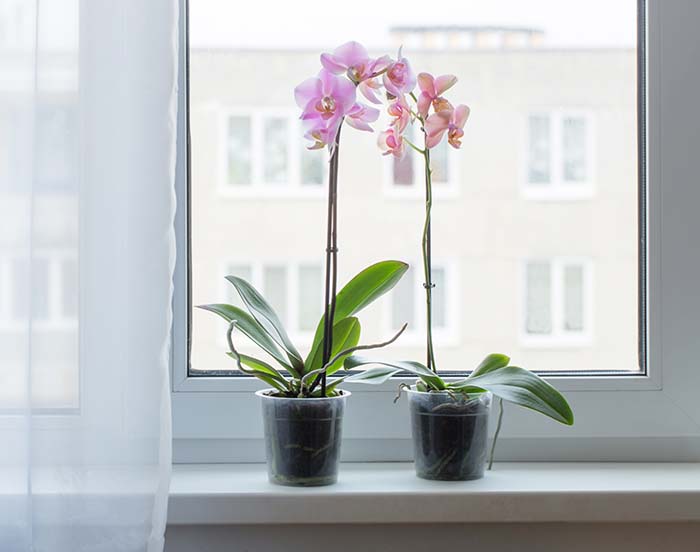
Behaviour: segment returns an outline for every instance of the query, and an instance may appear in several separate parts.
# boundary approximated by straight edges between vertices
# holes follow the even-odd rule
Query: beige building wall
[[[458,74],[460,81],[447,95],[472,107],[462,149],[455,153],[457,180],[454,193],[436,197],[434,208],[434,256],[454,267],[455,279],[449,293],[449,307],[455,318],[452,335],[437,341],[437,364],[442,370],[468,370],[488,352],[509,353],[515,363],[536,370],[633,370],[637,368],[637,275],[636,58],[633,50],[406,51],[416,71]],[[295,85],[319,70],[317,51],[239,51],[192,51],[191,62],[192,200],[193,302],[197,304],[221,301],[224,287],[222,268],[225,261],[322,261],[325,239],[325,197],[231,197],[220,193],[225,150],[222,123],[226,110],[242,107],[288,109],[296,115],[292,92]],[[420,238],[424,205],[420,195],[399,197],[391,193],[386,161],[376,149],[376,136],[347,129],[343,133],[340,167],[339,239],[341,283],[370,262],[391,258],[420,263]],[[590,338],[579,343],[554,342],[532,346],[522,340],[523,264],[527,258],[586,258],[591,271],[590,302]],[[592,194],[581,199],[529,199],[523,191],[528,153],[528,114],[552,110],[585,112],[591,125]],[[223,326],[212,314],[194,312],[193,367],[197,369],[231,369],[233,363],[224,355]],[[364,342],[388,336],[389,300],[382,300],[361,314]],[[380,354],[396,358],[424,359],[422,338],[407,337]],[[305,352],[309,342],[297,344]]]

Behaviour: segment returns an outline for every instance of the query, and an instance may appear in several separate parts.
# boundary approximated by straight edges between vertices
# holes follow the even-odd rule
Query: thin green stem
[[[496,429],[490,452],[488,468],[489,472],[492,469],[497,441],[502,425],[503,414],[504,414],[503,400],[499,397],[499,415]]]
[[[420,154],[423,155],[425,154],[425,150],[421,149],[415,145],[409,140],[405,137],[403,137],[403,140],[413,149]]]
[[[425,281],[424,286],[426,294],[426,347],[427,367],[437,374],[437,369],[435,361],[432,331],[432,289],[436,286],[432,281],[431,238],[432,183],[432,173],[430,165],[430,151],[426,145],[423,151],[425,170],[425,217],[422,241],[423,264]],[[423,132],[425,136],[424,128]]]

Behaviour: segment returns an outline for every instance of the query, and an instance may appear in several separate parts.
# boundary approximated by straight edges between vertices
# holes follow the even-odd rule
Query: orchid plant
[[[423,158],[425,189],[425,216],[422,228],[422,254],[424,278],[426,318],[426,362],[404,361],[398,362],[351,356],[343,362],[347,370],[374,365],[363,376],[383,381],[400,372],[408,372],[418,376],[417,390],[428,392],[443,392],[462,395],[490,391],[499,399],[500,409],[498,425],[500,430],[503,411],[503,400],[537,411],[567,425],[573,424],[573,414],[566,400],[557,390],[537,375],[522,368],[510,365],[510,357],[500,354],[491,354],[466,378],[449,381],[439,375],[436,364],[432,330],[432,294],[435,284],[432,279],[431,252],[432,171],[430,152],[445,139],[452,148],[461,148],[465,125],[470,115],[469,107],[462,104],[454,105],[444,94],[457,83],[457,77],[449,74],[437,76],[424,72],[415,75],[408,60],[403,56],[400,48],[396,61],[382,57],[367,65],[366,56],[346,57],[347,52],[365,52],[357,43],[349,43],[340,47],[332,58],[334,71],[346,70],[352,81],[358,81],[366,98],[373,103],[382,102],[390,119],[389,127],[378,135],[378,145],[383,154],[401,158],[412,150]],[[409,140],[407,130],[413,125],[417,125],[422,136],[422,144],[414,144]]]
[[[345,359],[353,352],[382,347],[395,341],[404,330],[406,326],[385,342],[359,346],[360,322],[354,315],[395,286],[409,266],[399,261],[385,261],[374,264],[357,274],[341,291],[337,293],[337,193],[341,127],[345,123],[360,131],[373,132],[371,125],[380,115],[379,109],[358,101],[357,90],[371,103],[381,104],[376,92],[382,88],[378,78],[383,75],[385,86],[401,80],[401,60],[394,62],[387,56],[371,59],[365,48],[356,42],[350,42],[329,53],[322,54],[320,59],[322,67],[318,75],[302,82],[294,90],[295,101],[301,109],[305,136],[310,142],[309,149],[316,150],[326,148],[330,149],[326,242],[324,310],[307,357],[303,358],[292,342],[273,308],[254,287],[243,279],[234,275],[225,277],[235,288],[248,312],[230,304],[212,304],[199,307],[223,317],[229,324],[227,335],[229,353],[240,371],[255,376],[270,385],[278,396],[303,398],[337,396],[340,382],[380,383],[376,370],[368,370],[332,380],[327,379],[341,368]],[[278,368],[264,360],[240,353],[233,342],[233,332],[238,329],[276,361]]]

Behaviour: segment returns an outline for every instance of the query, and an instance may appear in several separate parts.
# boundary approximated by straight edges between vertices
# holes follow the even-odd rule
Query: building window
[[[553,344],[572,345],[582,345],[591,340],[592,300],[592,279],[590,263],[584,260],[550,259],[528,260],[524,266],[524,290],[522,332],[522,340],[525,345],[549,345]]]
[[[225,274],[238,276],[249,282],[262,294],[275,310],[291,336],[299,340],[308,340],[315,330],[323,311],[322,293],[323,287],[323,269],[321,263],[286,263],[272,262],[268,263],[230,263],[224,267]],[[223,300],[246,310],[234,287],[223,279],[225,286]]]
[[[390,167],[388,178],[389,182],[388,191],[389,195],[409,195],[422,196],[424,188],[425,177],[423,167],[423,158],[412,150],[408,149],[403,159],[398,159],[392,156],[388,156]],[[436,195],[455,193],[457,188],[457,161],[459,152],[450,147],[445,138],[434,148],[430,150],[433,190]],[[414,144],[422,144],[420,131],[417,124],[407,130],[413,137]]]
[[[527,158],[524,196],[535,199],[573,199],[589,197],[593,194],[593,174],[592,117],[586,113],[558,111],[530,113],[527,120]]]
[[[389,296],[390,310],[390,330],[397,331],[405,323],[409,324],[403,337],[402,342],[414,343],[423,342],[425,334],[426,315],[424,281],[422,263],[411,263],[411,267]],[[435,285],[432,296],[432,310],[434,339],[444,343],[454,339],[456,335],[456,312],[453,308],[457,300],[455,287],[452,283],[455,277],[453,265],[449,263],[434,263],[432,269],[432,280]]]
[[[262,196],[267,195],[310,194],[321,195],[325,178],[326,155],[307,150],[298,117],[290,112],[255,112],[238,111],[224,115],[225,131],[223,140],[225,144],[222,192],[226,194]]]

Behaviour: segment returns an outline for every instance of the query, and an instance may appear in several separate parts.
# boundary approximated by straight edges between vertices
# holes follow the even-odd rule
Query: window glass
[[[252,170],[251,153],[252,125],[249,117],[234,116],[229,118],[228,131],[228,183],[235,186],[244,185],[250,185],[252,182]]]
[[[391,316],[393,329],[398,329],[406,322],[409,330],[416,330],[415,300],[416,288],[415,268],[410,268],[394,289],[391,298]]]
[[[308,150],[300,139],[299,141],[299,147],[301,162],[301,181],[302,185],[315,186],[320,187],[324,181],[324,171],[326,167],[324,156],[315,151]]]
[[[282,321],[288,321],[287,268],[283,266],[265,266],[263,269],[263,284],[260,290],[266,299],[275,310]]]
[[[323,287],[323,271],[321,267],[317,265],[301,265],[299,268],[299,279],[298,277],[299,291],[298,296],[299,306],[298,329],[301,331],[314,331],[323,311],[323,303],[321,295],[317,291]]]
[[[61,294],[61,299],[62,317],[69,319],[77,319],[78,315],[78,288],[79,284],[78,277],[78,263],[76,258],[68,258],[60,261],[61,286],[60,284]]]
[[[253,280],[253,271],[251,265],[239,264],[229,264],[226,270],[226,275],[236,276],[243,279],[253,286],[257,285]],[[240,308],[246,308],[234,286],[227,281],[222,279],[218,284],[225,286],[226,294],[226,300],[231,304]]]
[[[450,147],[445,139],[439,144],[430,150],[432,175],[433,183],[447,183],[450,177],[449,173],[448,154]]]
[[[574,265],[569,265],[564,268],[564,306],[565,310],[564,317],[565,331],[581,332],[584,328],[584,307],[583,303],[584,299],[584,280],[583,267]]]
[[[563,120],[563,161],[564,181],[569,182],[580,182],[585,180],[586,158],[585,137],[586,133],[585,120],[579,117],[565,117]]]
[[[274,117],[265,119],[264,123],[263,144],[264,183],[277,185],[284,184],[287,180],[288,140],[289,134],[287,118]]]
[[[527,264],[526,273],[526,331],[530,334],[550,334],[552,331],[552,316],[551,291],[552,285],[550,264],[542,262],[533,262]]]
[[[550,170],[550,151],[551,147],[550,126],[550,122],[548,117],[540,115],[529,116],[529,155],[528,176],[530,184],[545,184],[549,182],[551,177]]]
[[[434,286],[432,294],[432,304],[433,308],[432,313],[434,328],[445,328],[447,324],[447,280],[444,268],[434,266],[432,272],[432,278]]]

